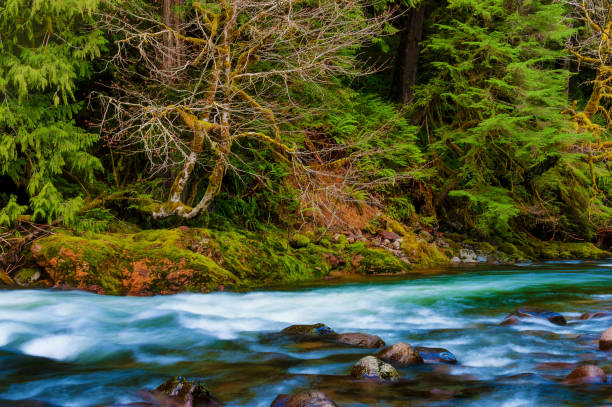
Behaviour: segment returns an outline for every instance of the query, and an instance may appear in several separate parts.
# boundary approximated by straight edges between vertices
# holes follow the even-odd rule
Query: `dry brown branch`
[[[232,0],[196,3],[183,11],[182,21],[157,21],[155,10],[134,2],[125,2],[102,17],[107,29],[119,38],[116,53],[110,62],[117,68],[120,81],[111,85],[111,96],[103,96],[106,112],[103,127],[111,142],[128,152],[145,152],[154,173],[176,173],[168,198],[152,213],[156,217],[178,216],[191,218],[206,210],[220,191],[225,174],[229,171],[241,172],[234,163],[242,159],[237,152],[246,148],[245,140],[254,140],[280,160],[289,164],[305,205],[322,205],[316,198],[323,188],[331,195],[346,199],[346,185],[359,189],[374,181],[362,182],[363,178],[353,167],[352,161],[359,159],[359,155],[350,155],[341,161],[310,166],[303,153],[290,144],[282,129],[292,120],[292,102],[289,88],[303,83],[325,85],[329,78],[339,75],[354,76],[377,70],[374,64],[368,69],[358,63],[353,51],[378,34],[391,13],[369,18],[362,11],[370,4],[332,0],[309,2],[297,0]],[[197,165],[207,169],[207,183],[195,206],[188,205],[191,186],[199,185],[201,180],[194,175]],[[339,165],[343,168],[341,175],[336,170]],[[170,58],[172,63],[159,63]]]

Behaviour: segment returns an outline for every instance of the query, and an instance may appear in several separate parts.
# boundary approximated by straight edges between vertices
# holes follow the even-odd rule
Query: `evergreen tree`
[[[563,44],[574,31],[564,23],[565,8],[562,4],[544,0],[510,2],[502,0],[449,0],[448,9],[440,8],[434,15],[424,52],[429,77],[418,89],[414,109],[422,116],[430,155],[440,173],[440,181],[436,186],[435,203],[445,219],[476,228],[482,235],[505,234],[516,228],[553,233],[559,228],[583,228],[588,222],[576,207],[585,204],[587,196],[567,196],[567,185],[584,188],[583,173],[573,154],[563,153],[563,147],[577,139],[569,122],[561,113],[567,104],[566,88],[569,72],[559,68],[558,62],[565,56]],[[564,214],[559,208],[565,206]]]
[[[78,100],[76,92],[79,81],[90,78],[92,74],[92,60],[100,56],[105,42],[102,31],[87,28],[92,19],[92,13],[98,6],[98,0],[3,0],[0,4],[0,174],[11,187],[0,193],[0,223],[6,225],[15,221],[18,216],[28,212],[34,220],[50,222],[60,218],[69,223],[83,204],[82,193],[74,188],[63,189],[59,186],[61,177],[69,176],[73,185],[91,180],[95,170],[101,170],[100,162],[86,151],[97,141],[97,136],[76,125],[75,116],[83,107],[83,100]],[[18,204],[14,195],[18,192],[29,199]]]

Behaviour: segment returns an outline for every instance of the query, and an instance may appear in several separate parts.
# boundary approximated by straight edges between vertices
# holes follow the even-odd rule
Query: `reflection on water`
[[[572,388],[559,384],[575,364],[589,362],[599,365],[612,376],[612,354],[597,351],[597,337],[612,324],[612,315],[584,321],[578,319],[582,312],[612,311],[612,262],[598,263],[556,263],[520,266],[513,269],[466,269],[459,273],[403,279],[381,279],[329,286],[234,294],[230,293],[194,294],[147,298],[104,297],[80,292],[40,291],[0,291],[0,401],[1,405],[19,405],[8,400],[36,399],[61,406],[92,406],[139,401],[138,389],[155,387],[169,376],[178,375],[204,379],[219,399],[228,405],[269,406],[275,395],[313,387],[327,392],[340,406],[474,406],[587,406],[612,403],[612,385]],[[388,344],[404,341],[414,345],[449,348],[460,360],[457,366],[431,365],[399,369],[402,382],[384,385],[354,381],[346,376],[354,362],[371,351],[317,343],[293,343],[274,334],[290,324],[323,322],[340,332],[366,332],[381,336]],[[510,328],[497,325],[513,308],[526,305],[560,311],[570,322],[564,327],[535,319]]]

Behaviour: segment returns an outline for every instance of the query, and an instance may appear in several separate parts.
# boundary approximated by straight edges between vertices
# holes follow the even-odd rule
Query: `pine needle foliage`
[[[555,1],[449,0],[447,9],[439,8],[431,19],[430,33],[423,51],[427,78],[416,90],[415,112],[424,112],[428,154],[435,163],[441,180],[436,186],[436,204],[448,218],[474,228],[481,234],[508,236],[516,229],[538,231],[553,236],[557,228],[566,230],[588,224],[592,235],[595,221],[572,215],[580,210],[568,210],[568,206],[579,205],[584,196],[577,199],[568,197],[588,193],[588,181],[577,176],[584,168],[568,171],[571,160],[566,152],[579,138],[562,112],[567,103],[566,88],[570,72],[560,68],[562,59],[567,57],[563,44],[575,30],[566,24],[564,6]],[[576,184],[576,192],[563,198],[563,185],[570,179]],[[560,220],[561,211],[571,219]]]
[[[86,151],[97,141],[97,135],[88,132],[76,124],[75,117],[83,107],[83,100],[78,100],[77,88],[80,81],[90,78],[92,74],[92,61],[100,56],[104,48],[105,40],[102,31],[88,28],[93,12],[98,6],[98,0],[5,0],[0,3],[0,176],[10,179],[14,186],[14,192],[24,191],[29,200],[18,205],[14,197],[7,202],[0,202],[0,206],[7,205],[0,214],[2,224],[14,223],[20,215],[29,214],[33,220],[51,222],[61,218],[66,223],[71,223],[83,202],[82,196],[65,196],[57,186],[56,178],[68,175],[84,182],[92,181],[95,170],[102,170],[100,162]]]

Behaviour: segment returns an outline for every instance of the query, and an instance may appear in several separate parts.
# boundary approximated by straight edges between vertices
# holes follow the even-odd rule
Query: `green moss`
[[[310,243],[310,239],[306,236],[301,234],[297,234],[297,233],[290,237],[289,244],[294,248],[300,248],[308,246]]]
[[[319,279],[329,274],[332,266],[327,260],[330,254],[346,258],[343,272],[368,274],[404,272],[410,268],[407,264],[385,250],[371,248],[361,242],[353,244],[336,244],[329,248],[319,244],[293,245],[282,231],[272,229],[256,232],[229,230],[224,231],[184,227],[173,229],[145,230],[129,234],[109,233],[105,234],[87,233],[78,236],[64,231],[37,241],[32,248],[32,254],[40,266],[45,268],[55,284],[87,289],[108,294],[159,294],[186,291],[207,291],[216,289],[220,285],[240,289],[273,284],[280,284]]]
[[[332,243],[331,242],[327,237],[322,237],[318,242],[318,244],[326,248],[330,248],[332,247]]]
[[[33,268],[21,268],[15,275],[15,280],[18,284],[23,285],[28,285],[35,281],[40,275],[39,271]]]
[[[368,247],[364,242],[358,242],[347,247],[347,264],[351,265],[355,272],[362,274],[394,274],[406,272],[410,269],[409,265],[386,250]]]

